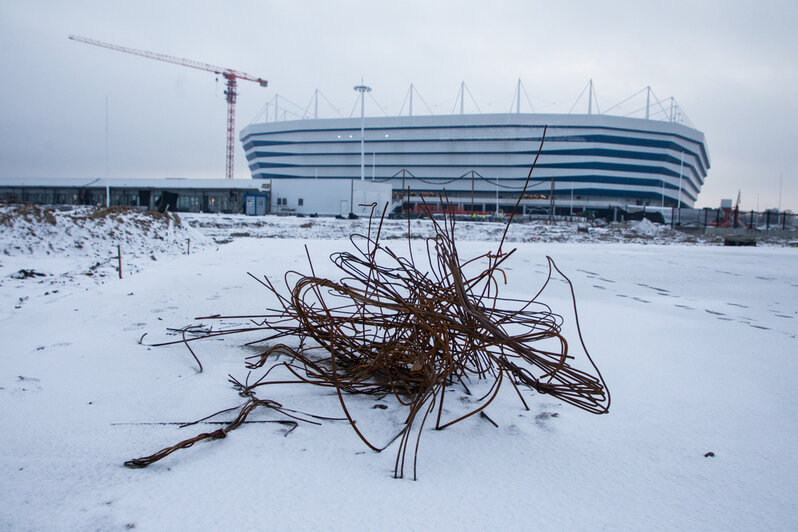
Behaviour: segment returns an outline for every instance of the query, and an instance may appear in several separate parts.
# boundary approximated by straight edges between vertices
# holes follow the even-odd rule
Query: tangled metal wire
[[[183,343],[214,336],[251,331],[268,331],[270,335],[258,341],[272,344],[260,354],[248,358],[246,366],[251,370],[268,368],[255,382],[231,380],[248,400],[232,423],[212,433],[203,434],[147,457],[125,462],[130,467],[142,467],[203,439],[215,439],[240,426],[252,410],[262,405],[304,422],[310,415],[283,408],[279,403],[257,398],[258,391],[266,386],[291,382],[306,383],[333,389],[350,426],[368,447],[379,452],[399,439],[394,475],[403,478],[408,451],[412,445],[414,479],[416,475],[418,450],[423,427],[433,415],[435,429],[443,429],[480,413],[495,400],[503,384],[511,384],[526,409],[522,388],[549,395],[593,414],[607,413],[610,402],[609,392],[581,337],[572,284],[548,256],[548,275],[537,293],[530,301],[499,297],[499,285],[506,280],[503,266],[516,250],[502,251],[506,230],[496,251],[463,261],[455,245],[455,217],[432,219],[436,235],[426,240],[426,255],[416,261],[410,244],[408,256],[399,255],[379,240],[383,219],[372,216],[367,234],[350,237],[355,251],[334,253],[330,259],[344,275],[336,281],[316,275],[309,255],[310,275],[287,271],[285,281],[290,290],[285,295],[269,279],[252,276],[279,300],[279,307],[259,316],[213,316],[199,319],[249,318],[253,326],[207,334],[195,339],[183,339]],[[401,430],[386,444],[376,444],[361,430],[347,403],[353,395],[390,396],[407,411]],[[577,336],[586,358],[579,369],[573,365],[574,357],[563,334],[564,319],[538,298],[557,271],[568,284],[571,292]],[[464,414],[450,420],[443,414],[447,388],[461,384],[468,394],[467,382],[487,380],[490,389]],[[269,377],[282,368],[292,375],[288,379]],[[281,362],[274,361],[281,355],[288,356]]]

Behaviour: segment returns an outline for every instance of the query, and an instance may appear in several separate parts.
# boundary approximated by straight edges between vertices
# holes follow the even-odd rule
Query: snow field
[[[532,297],[545,277],[545,256],[550,254],[574,285],[584,339],[613,396],[609,415],[595,416],[533,392],[524,394],[531,410],[526,411],[509,385],[486,411],[500,428],[477,416],[439,432],[427,426],[421,438],[418,481],[392,479],[396,444],[378,454],[368,450],[345,422],[302,423],[290,434],[279,424],[248,424],[219,440],[181,450],[141,471],[122,467],[124,460],[146,455],[217,426],[141,425],[194,420],[243,402],[226,380],[228,375],[245,378],[243,336],[193,344],[206,371],[201,374],[184,346],[157,348],[140,345],[173,338],[167,329],[190,325],[196,315],[253,314],[270,304],[266,293],[246,272],[281,281],[285,270],[309,271],[304,245],[308,246],[317,275],[339,276],[326,257],[351,245],[347,240],[290,238],[280,238],[239,238],[224,246],[205,245],[198,253],[164,255],[120,280],[113,277],[62,284],[57,294],[43,295],[60,277],[9,279],[8,257],[3,257],[3,295],[0,325],[5,343],[0,360],[0,420],[6,429],[0,441],[0,528],[15,530],[136,530],[278,529],[295,530],[344,529],[429,530],[540,529],[544,530],[647,529],[732,530],[797,528],[798,513],[794,505],[798,464],[793,449],[798,429],[793,392],[798,348],[798,250],[783,248],[738,248],[582,243],[512,243],[519,250],[509,259],[503,297]],[[319,415],[341,415],[337,399],[326,390],[290,384],[261,393],[287,407]],[[372,410],[373,398],[349,400],[373,440],[388,441],[401,422],[401,411],[389,402],[386,410]],[[556,281],[542,300],[567,317],[571,315],[567,286]],[[463,239],[457,243],[461,259],[483,253],[496,244]],[[455,417],[471,399],[454,386],[445,411]],[[83,258],[66,258],[65,272],[77,270]],[[275,412],[261,411],[253,420],[281,419]],[[13,303],[29,291],[37,293],[15,309]],[[423,241],[413,240],[416,257],[423,253]],[[34,253],[42,268],[53,263]]]

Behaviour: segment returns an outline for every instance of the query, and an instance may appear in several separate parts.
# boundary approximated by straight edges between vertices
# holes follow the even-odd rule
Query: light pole
[[[681,154],[680,167],[679,182],[679,186],[677,202],[677,215],[679,226],[681,223],[681,207],[682,185],[683,169],[684,157],[684,153],[682,150]]]
[[[571,186],[570,211],[570,215],[573,216],[573,209],[574,191],[573,186],[574,186],[573,182],[571,182]]]
[[[499,215],[499,179],[497,175],[496,180],[496,209],[495,216],[498,221]]]
[[[355,86],[353,89],[360,93],[361,103],[361,181],[365,181],[365,163],[364,140],[364,99],[365,93],[371,91],[371,87],[365,86],[361,79],[361,85]]]

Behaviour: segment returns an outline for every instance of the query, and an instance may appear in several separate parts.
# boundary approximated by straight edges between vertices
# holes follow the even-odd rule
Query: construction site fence
[[[752,210],[746,211],[730,209],[703,209],[673,208],[668,219],[663,221],[675,228],[720,228],[743,229],[762,231],[794,231],[798,230],[798,217],[794,212],[756,211]]]

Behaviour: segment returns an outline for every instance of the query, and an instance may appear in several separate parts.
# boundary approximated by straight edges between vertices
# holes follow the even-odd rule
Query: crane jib
[[[74,35],[68,35],[69,39],[130,54],[211,72],[217,75],[222,75],[228,82],[227,100],[228,107],[227,134],[226,175],[228,179],[233,179],[234,161],[234,146],[235,112],[236,80],[241,79],[258,83],[262,87],[268,87],[267,79],[257,78],[245,73],[196,61],[143,50],[138,50]]]

